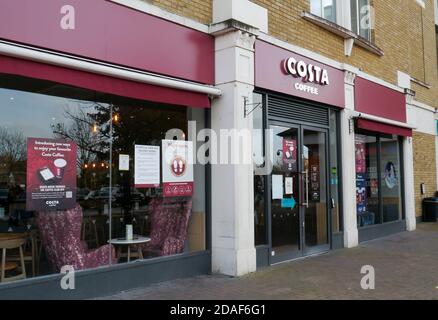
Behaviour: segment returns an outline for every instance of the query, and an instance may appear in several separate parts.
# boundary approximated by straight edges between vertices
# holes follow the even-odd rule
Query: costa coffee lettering
[[[298,61],[294,58],[290,57],[290,58],[286,59],[284,65],[285,71],[289,74],[293,75],[295,77],[299,77],[303,78],[303,81],[312,83],[316,83],[322,85],[328,85],[330,84],[329,80],[328,71],[317,66],[311,64],[307,64],[303,61]]]

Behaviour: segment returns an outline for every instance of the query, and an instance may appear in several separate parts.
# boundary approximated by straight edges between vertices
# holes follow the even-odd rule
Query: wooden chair
[[[35,229],[29,232],[28,232],[27,236],[26,241],[23,247],[24,249],[23,254],[25,263],[30,263],[32,267],[32,276],[35,277],[39,273],[39,269],[40,251],[42,251],[38,249],[38,237],[37,230]],[[20,262],[21,258],[20,254],[15,254],[8,257],[8,262]]]
[[[12,238],[8,238],[0,239],[0,249],[2,250],[1,273],[0,282],[9,282],[27,278],[26,277],[26,272],[24,258],[23,250],[23,246],[26,242],[26,238],[20,237],[15,238],[11,237]],[[15,275],[17,276],[6,277],[6,271],[13,271],[19,267],[18,263],[14,262],[7,261],[7,250],[12,250],[15,249],[19,249],[21,268],[21,274]]]

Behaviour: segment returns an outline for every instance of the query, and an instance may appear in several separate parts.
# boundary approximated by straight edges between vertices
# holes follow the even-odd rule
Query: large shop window
[[[48,82],[3,75],[0,80],[0,249],[7,248],[1,267],[6,272],[2,282],[57,273],[67,266],[73,266],[76,271],[142,259],[155,258],[205,250],[206,193],[205,166],[189,161],[196,145],[191,140],[188,121],[196,121],[196,130],[203,130],[205,121],[204,110],[177,106],[164,105],[116,97]],[[25,267],[21,266],[20,246],[24,252]]]
[[[401,143],[398,136],[375,134],[361,132],[356,134],[355,142],[356,162],[356,187],[357,209],[357,219],[358,227],[362,227],[390,222],[397,221],[402,219],[402,180]]]

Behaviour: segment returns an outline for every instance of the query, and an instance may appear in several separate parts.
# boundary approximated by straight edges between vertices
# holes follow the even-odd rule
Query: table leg
[[[143,257],[142,250],[140,246],[138,246],[138,255],[140,260],[141,260],[145,259]]]
[[[118,246],[117,251],[117,257],[116,257],[118,261],[120,258],[122,253],[121,248],[121,246]]]
[[[32,249],[31,247],[32,257],[32,274],[34,278],[36,274],[36,244],[35,235],[33,234],[31,234],[31,243]]]
[[[128,251],[127,258],[127,262],[130,262],[130,245],[128,245]]]

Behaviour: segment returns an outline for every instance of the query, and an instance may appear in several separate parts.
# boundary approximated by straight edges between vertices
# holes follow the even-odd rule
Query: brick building
[[[30,279],[0,285],[0,297],[46,296],[82,297],[111,292],[162,280],[210,272],[240,276],[274,264],[343,247],[352,248],[361,242],[397,232],[414,230],[422,215],[422,198],[433,196],[438,188],[437,136],[438,80],[438,9],[436,0],[273,0],[97,0],[92,3],[71,0],[69,6],[58,0],[39,6],[28,0],[10,0],[0,4],[0,107],[6,116],[0,126],[7,137],[40,138],[39,145],[72,142],[77,146],[76,172],[77,184],[61,180],[69,167],[58,159],[46,165],[47,153],[27,162],[26,200],[2,199],[2,211],[36,220],[32,240],[43,245],[46,253],[28,260],[42,266]],[[209,153],[209,165],[186,163],[179,149],[202,151],[200,145],[226,129],[230,136],[231,158],[252,155],[252,162],[217,163]],[[78,269],[77,289],[72,293],[58,289],[60,267],[69,263]],[[67,212],[81,234],[66,232],[51,240],[51,230]],[[59,207],[49,207],[45,186],[58,185],[68,188],[57,199]],[[61,255],[64,243],[85,240],[94,252],[79,246],[67,255]],[[14,175],[13,169],[0,172],[9,184],[1,187],[6,195],[12,182],[7,178]],[[129,263],[131,252],[120,252],[137,244],[136,264]],[[171,164],[164,161],[167,150],[175,155]],[[2,223],[6,218],[0,214],[0,228],[20,228]],[[221,156],[225,152],[220,142],[214,152]],[[0,158],[6,153],[0,138]],[[130,227],[139,237],[128,237]],[[251,141],[241,142],[248,131]],[[78,206],[70,207],[72,195]],[[29,139],[26,159],[30,159]],[[196,123],[194,134],[190,123]]]

